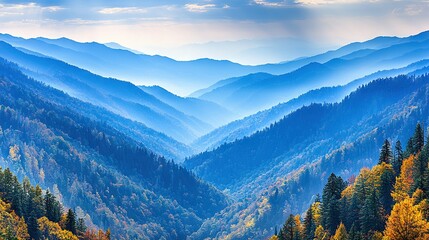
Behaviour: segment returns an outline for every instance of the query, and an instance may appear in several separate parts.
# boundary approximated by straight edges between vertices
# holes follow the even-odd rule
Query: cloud
[[[185,4],[185,9],[190,12],[202,13],[207,12],[210,10],[215,8],[217,6],[214,4]]]
[[[105,14],[132,14],[143,13],[147,13],[147,9],[134,7],[115,7],[111,8],[104,8],[98,11],[98,13]]]
[[[57,12],[64,9],[63,7],[57,6],[43,6],[30,2],[32,3],[18,4],[0,4],[0,17],[25,16],[30,16],[36,14],[40,14]]]
[[[290,4],[290,2],[282,1],[274,1],[258,0],[254,0],[254,3],[258,5],[260,5],[266,7],[284,7]]]

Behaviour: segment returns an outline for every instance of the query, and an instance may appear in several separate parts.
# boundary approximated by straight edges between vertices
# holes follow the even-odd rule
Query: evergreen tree
[[[29,214],[27,222],[28,232],[32,240],[33,239],[39,239],[40,237],[39,227],[38,224],[35,212],[33,211]]]
[[[380,176],[379,196],[380,202],[382,206],[382,207],[386,213],[390,213],[391,210],[394,203],[393,198],[391,195],[392,190],[393,192],[395,181],[395,173],[391,165],[386,165]]]
[[[68,230],[74,234],[76,234],[76,219],[74,211],[71,209],[69,209],[67,214],[66,217],[65,225],[65,229]]]
[[[310,206],[310,207],[307,211],[306,215],[304,219],[304,239],[307,240],[312,240],[314,237],[315,231],[317,226],[314,219],[312,208],[312,206]]]
[[[394,160],[392,164],[396,176],[400,174],[400,169],[404,158],[404,154],[402,149],[401,142],[398,140],[395,145],[395,149]]]
[[[424,145],[424,133],[423,129],[420,124],[419,122],[416,126],[415,132],[413,138],[413,148],[414,152],[413,153],[415,154],[421,151]]]
[[[87,228],[85,222],[83,218],[79,218],[76,224],[76,228],[78,236],[81,236],[86,232]]]
[[[405,158],[412,154],[414,154],[414,147],[413,138],[410,138],[407,143],[406,149],[406,153],[404,157]]]
[[[386,139],[384,142],[384,143],[381,150],[379,160],[379,164],[383,163],[383,162],[388,164],[390,163],[392,159],[392,155],[391,146],[390,142]]]
[[[360,216],[361,226],[361,232],[365,234],[367,234],[371,232],[372,231],[382,231],[384,227],[384,212],[380,204],[376,194],[375,190],[371,192],[371,193],[367,198],[361,210]]]
[[[278,237],[279,240],[295,240],[296,238],[295,233],[296,235],[296,224],[294,215],[291,214],[280,231]]]
[[[413,179],[412,192],[413,192],[417,189],[423,189],[424,187],[424,172],[426,171],[429,161],[428,163],[429,157],[429,145],[425,145],[420,152],[420,154],[415,158],[412,171]]]
[[[361,240],[360,232],[357,229],[356,224],[353,223],[350,229],[349,233],[348,240]]]
[[[322,225],[331,235],[336,232],[337,227],[340,223],[340,212],[339,201],[341,197],[341,193],[345,187],[345,184],[341,177],[336,177],[336,174],[331,174],[326,185],[323,190],[322,199]]]

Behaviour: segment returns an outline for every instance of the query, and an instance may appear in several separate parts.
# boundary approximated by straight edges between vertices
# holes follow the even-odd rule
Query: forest
[[[385,140],[381,149],[378,164],[371,169],[363,167],[358,176],[352,176],[346,181],[332,173],[323,189],[322,196],[317,195],[314,201],[302,217],[298,215],[290,215],[278,232],[276,227],[275,234],[269,239],[290,240],[306,240],[310,239],[325,240],[362,240],[366,239],[399,240],[424,240],[429,238],[429,144],[425,144],[424,131],[422,126],[418,122],[414,134],[408,141],[404,151],[399,140],[392,146],[389,140]]]
[[[110,229],[105,232],[101,230],[96,231],[95,229],[88,228],[83,218],[77,218],[76,213],[71,209],[65,211],[63,206],[49,190],[43,191],[38,184],[35,188],[26,177],[21,184],[16,176],[8,168],[4,170],[0,169],[0,238],[5,240],[44,239],[71,240],[110,240]]]
[[[105,230],[111,226],[112,236],[120,239],[145,238],[183,238],[197,227],[202,218],[208,217],[226,206],[227,200],[225,196],[208,184],[201,181],[192,173],[170,160],[156,154],[149,150],[142,144],[125,135],[101,120],[92,120],[59,103],[77,101],[63,93],[33,80],[22,74],[14,64],[1,59],[0,66],[0,166],[7,167],[21,180],[28,176],[31,183],[37,183],[57,194],[63,204],[75,210],[90,224],[94,224]],[[53,95],[59,101],[50,100]],[[116,209],[113,213],[110,209]]]

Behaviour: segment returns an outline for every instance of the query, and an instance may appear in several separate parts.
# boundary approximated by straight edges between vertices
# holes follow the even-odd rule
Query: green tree
[[[414,152],[413,153],[415,154],[421,151],[424,145],[424,133],[423,128],[422,128],[420,123],[419,122],[416,126],[415,131],[413,138],[413,148]]]
[[[391,210],[394,203],[393,197],[391,195],[392,190],[393,192],[395,181],[395,173],[391,165],[386,165],[386,166],[383,170],[380,177],[379,196],[380,202],[383,208],[385,213],[390,213]]]
[[[29,234],[32,239],[39,239],[40,237],[39,227],[38,224],[35,212],[33,211],[29,214],[27,222],[28,229],[28,232]]]
[[[386,139],[383,144],[380,152],[379,163],[380,164],[384,162],[385,163],[389,164],[391,162],[392,158],[392,154],[391,145],[389,141],[389,140]]]
[[[367,198],[361,210],[360,215],[361,228],[361,232],[367,234],[373,231],[382,231],[384,227],[384,212],[378,199],[375,190],[367,197]]]
[[[286,221],[284,225],[280,231],[278,237],[279,240],[295,240],[296,238],[296,228],[297,228],[295,220],[295,216],[291,214]]]
[[[396,176],[400,174],[400,169],[404,158],[404,154],[402,149],[401,142],[398,140],[395,145],[394,155],[394,159],[392,163],[393,168]]]
[[[65,229],[73,233],[74,234],[76,234],[77,231],[76,226],[76,219],[74,211],[71,209],[69,209],[67,214],[66,217],[65,225]]]
[[[340,206],[339,201],[341,198],[341,192],[345,189],[345,184],[341,177],[337,177],[335,174],[331,174],[326,185],[323,190],[322,199],[322,225],[331,235],[336,232],[337,227],[340,223]]]
[[[304,219],[304,239],[308,240],[312,240],[314,237],[315,231],[317,226],[313,215],[313,211],[312,209],[313,205],[312,204],[308,210],[307,209],[306,215]]]

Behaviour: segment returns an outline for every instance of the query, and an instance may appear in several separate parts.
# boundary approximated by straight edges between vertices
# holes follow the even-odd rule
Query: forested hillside
[[[192,173],[168,160],[153,153],[140,143],[114,129],[105,123],[88,118],[48,98],[54,91],[58,99],[69,97],[51,88],[46,87],[17,71],[14,64],[2,60],[0,64],[0,166],[8,167],[21,179],[28,177],[31,182],[38,183],[44,188],[52,189],[64,204],[71,207],[85,216],[87,221],[91,222],[104,229],[111,228],[113,237],[129,239],[138,238],[182,238],[196,230],[203,219],[209,217],[226,206],[227,201],[223,194],[195,177]]]
[[[420,77],[402,76],[377,80],[361,87],[337,104],[318,104],[305,107],[289,115],[269,128],[254,135],[230,144],[226,144],[211,152],[207,152],[190,159],[189,166],[202,176],[236,197],[238,201],[214,217],[207,220],[197,232],[192,235],[193,240],[208,236],[222,238],[246,239],[250,237],[262,238],[267,237],[274,232],[274,226],[283,224],[286,217],[291,213],[302,213],[314,199],[314,195],[321,191],[331,171],[346,179],[353,174],[357,174],[362,167],[371,167],[378,162],[379,147],[386,138],[406,142],[406,137],[413,133],[416,121],[421,121],[424,126],[428,124],[429,108],[428,102],[429,77],[425,75]],[[228,228],[223,226],[233,226]]]
[[[381,149],[378,164],[371,169],[363,168],[357,177],[352,176],[346,181],[334,174],[330,175],[326,184],[323,189],[322,198],[317,197],[303,216],[291,214],[279,232],[269,239],[290,240],[312,239],[353,240],[367,239],[402,240],[425,240],[429,238],[429,144],[424,144],[424,132],[422,126],[418,123],[413,137],[408,140],[405,151],[402,150],[402,145],[399,140],[395,143],[393,149],[389,140],[386,139]]]
[[[36,187],[32,186],[28,178],[25,178],[21,184],[15,175],[13,175],[9,169],[4,170],[0,169],[0,239],[15,239],[19,240],[30,239],[86,240],[110,240],[110,229],[105,232],[99,230],[91,229],[86,226],[85,219],[77,217],[75,212],[71,209],[65,211],[61,203],[57,201],[55,196],[47,190],[43,193],[42,189],[37,185]]]

